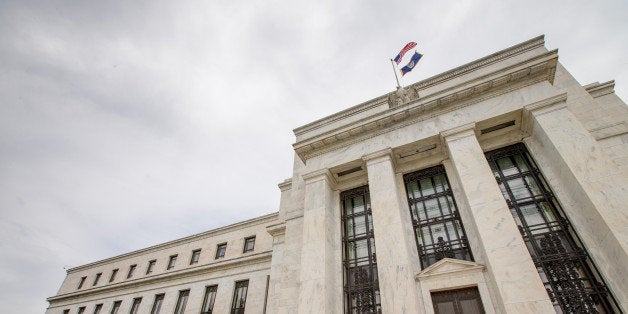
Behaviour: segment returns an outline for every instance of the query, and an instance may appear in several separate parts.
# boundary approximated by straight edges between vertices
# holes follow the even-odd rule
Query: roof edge
[[[121,259],[163,248],[197,238],[201,238],[207,236],[217,233],[223,232],[245,225],[259,223],[265,220],[277,219],[279,212],[275,212],[235,223],[229,225],[217,228],[200,233],[162,243],[137,250],[125,253],[112,257],[100,260],[86,264],[70,268],[65,271],[68,273],[92,267],[97,265],[111,262],[118,259]]]
[[[536,37],[483,57],[442,73],[433,76],[408,86],[408,87],[420,89],[439,83],[488,65],[509,58],[514,55],[520,54],[538,47],[545,44],[544,35],[540,35]],[[293,133],[298,136],[304,133],[345,118],[358,112],[363,111],[382,104],[382,102],[387,102],[387,96],[391,93],[387,93],[341,111],[293,129]]]

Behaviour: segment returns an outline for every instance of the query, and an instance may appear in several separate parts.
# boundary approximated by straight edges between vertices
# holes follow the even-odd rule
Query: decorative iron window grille
[[[610,313],[621,312],[603,281],[597,269],[587,254],[581,241],[573,229],[545,179],[523,144],[520,143],[486,153],[488,161],[504,197],[517,224],[527,247],[557,313]]]
[[[345,303],[345,313],[381,313],[381,308],[373,226],[372,216],[368,185],[341,193],[342,210],[343,248],[344,283]]]
[[[465,231],[443,166],[438,166],[403,175],[406,188],[410,212],[412,219],[416,242],[422,269],[427,267],[446,257],[451,258],[473,261],[473,257],[471,253]]]

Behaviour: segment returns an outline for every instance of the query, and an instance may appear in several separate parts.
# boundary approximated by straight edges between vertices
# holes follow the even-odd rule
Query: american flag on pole
[[[400,63],[405,53],[413,48],[417,45],[415,42],[409,42],[399,53],[394,59],[394,61],[398,64]]]

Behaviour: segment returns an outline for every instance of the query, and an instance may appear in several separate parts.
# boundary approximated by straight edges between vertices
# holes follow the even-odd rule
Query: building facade
[[[581,86],[558,61],[557,51],[546,49],[541,36],[295,129],[296,140],[293,176],[279,184],[281,195],[279,212],[71,269],[56,296],[50,297],[47,313],[566,313],[622,313],[628,310],[628,151],[628,106],[614,94],[614,81]]]

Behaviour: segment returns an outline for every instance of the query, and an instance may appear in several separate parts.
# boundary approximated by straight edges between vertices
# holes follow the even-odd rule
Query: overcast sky
[[[5,1],[0,4],[0,313],[42,313],[47,306],[45,298],[55,294],[65,276],[65,269],[276,211],[279,204],[278,183],[291,176],[294,137],[291,129],[394,90],[395,82],[389,60],[409,41],[416,41],[424,57],[417,68],[402,79],[405,86],[545,33],[546,47],[559,50],[559,59],[581,84],[616,79],[616,93],[625,100],[628,96],[628,1],[382,1],[188,1]]]

